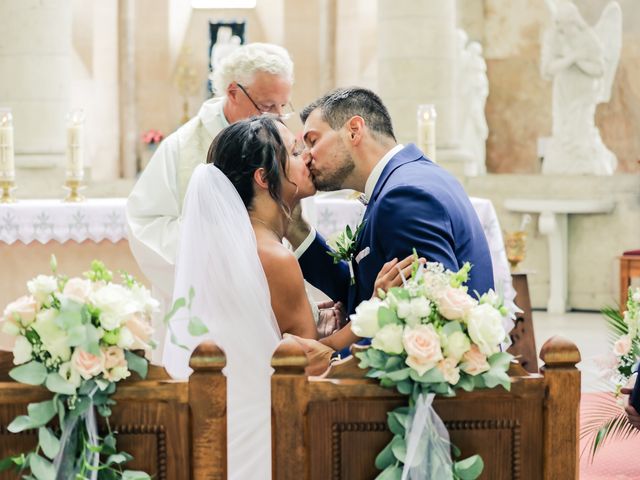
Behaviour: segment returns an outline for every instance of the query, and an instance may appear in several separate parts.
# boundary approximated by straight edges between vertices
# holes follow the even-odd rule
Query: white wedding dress
[[[187,378],[192,371],[188,366],[190,355],[198,344],[210,338],[225,351],[227,363],[223,371],[227,378],[227,454],[228,478],[232,480],[271,479],[271,470],[270,359],[281,337],[271,306],[268,284],[258,256],[255,237],[246,208],[234,187],[222,172],[212,164],[205,164],[195,169],[187,190],[182,214],[180,238],[176,263],[174,298],[189,298],[189,289],[193,286],[195,293],[191,307],[191,315],[201,319],[210,332],[196,338],[188,333],[188,314],[184,308],[170,323],[178,344],[187,345],[188,351],[178,347],[167,334],[162,363],[173,378]]]

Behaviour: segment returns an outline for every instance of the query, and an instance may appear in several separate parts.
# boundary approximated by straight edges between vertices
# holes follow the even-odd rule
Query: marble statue
[[[543,77],[553,80],[553,102],[552,111],[553,123],[552,136],[546,149],[542,170],[543,174],[580,174],[613,175],[617,165],[617,158],[604,144],[594,121],[596,104],[609,102],[614,77],[619,62],[622,39],[622,14],[618,3],[610,2],[603,11],[596,25],[592,27],[587,24],[574,4],[565,0],[558,1],[546,0],[553,17],[553,27],[545,34],[542,47],[541,69]]]
[[[211,69],[210,78],[213,79],[213,72],[224,58],[236,49],[241,45],[242,40],[238,35],[234,35],[231,27],[227,26],[220,26],[217,32],[216,41],[211,48],[210,59]],[[224,92],[213,92],[217,95],[224,95]]]
[[[482,45],[475,41],[468,42],[468,35],[462,30],[458,28],[459,67],[458,74],[459,96],[458,110],[461,133],[461,145],[470,158],[465,162],[464,173],[468,176],[486,175],[486,141],[488,137],[488,127],[485,115],[486,100],[489,92],[489,86],[486,63],[483,57]]]

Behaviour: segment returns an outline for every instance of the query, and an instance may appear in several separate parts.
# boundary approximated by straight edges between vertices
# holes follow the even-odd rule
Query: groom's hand
[[[320,375],[326,371],[330,365],[331,357],[334,351],[333,349],[315,340],[302,338],[295,335],[285,334],[287,338],[292,338],[300,344],[306,355],[309,363],[304,372],[309,376],[316,376]]]
[[[374,284],[373,297],[377,296],[379,289],[387,292],[390,288],[402,285],[403,283],[403,278],[408,279],[411,275],[412,270],[415,259],[415,255],[410,255],[398,263],[397,257],[385,263],[378,274]],[[417,260],[422,263],[426,263],[426,259],[421,257]]]
[[[346,324],[346,312],[342,302],[334,302],[330,300],[318,304],[319,316],[317,327],[319,338],[327,337],[338,330]]]
[[[311,231],[311,227],[302,215],[302,210],[301,205],[299,202],[298,205],[293,209],[290,222],[289,227],[286,233],[286,238],[291,244],[295,251],[309,235]]]

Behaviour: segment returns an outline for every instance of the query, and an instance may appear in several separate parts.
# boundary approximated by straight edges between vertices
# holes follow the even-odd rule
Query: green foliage
[[[333,259],[336,264],[342,261],[352,261],[355,254],[356,242],[358,236],[364,225],[364,221],[357,226],[356,231],[352,231],[351,227],[347,224],[345,231],[337,235],[334,246],[335,246],[334,251],[327,252]]]
[[[481,475],[484,468],[484,464],[482,458],[478,455],[474,455],[464,460],[454,462],[453,467],[454,479],[459,480],[475,480]]]
[[[144,358],[139,356],[134,353],[129,351],[125,351],[125,357],[127,361],[129,370],[137,373],[142,379],[146,378],[148,371],[148,361]]]
[[[14,368],[9,371],[9,376],[16,381],[22,383],[30,385],[41,385],[45,380],[47,376],[47,368],[41,363],[36,361],[32,361]]]
[[[85,277],[93,282],[97,282],[102,281],[107,282],[111,282],[113,278],[113,275],[111,271],[107,269],[104,263],[98,260],[93,260],[91,264],[91,269],[83,274]]]

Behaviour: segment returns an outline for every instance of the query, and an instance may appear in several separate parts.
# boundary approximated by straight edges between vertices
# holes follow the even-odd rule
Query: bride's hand
[[[402,285],[402,278],[408,279],[411,274],[413,263],[415,259],[414,255],[410,255],[398,263],[397,257],[385,263],[378,274],[374,284],[373,297],[376,297],[379,289],[381,289],[386,293],[390,288]],[[421,263],[426,263],[426,259],[422,257],[418,259]]]
[[[346,313],[343,303],[339,302],[328,301],[318,304],[319,314],[319,320],[317,326],[319,338],[324,338],[339,330],[346,322]]]

